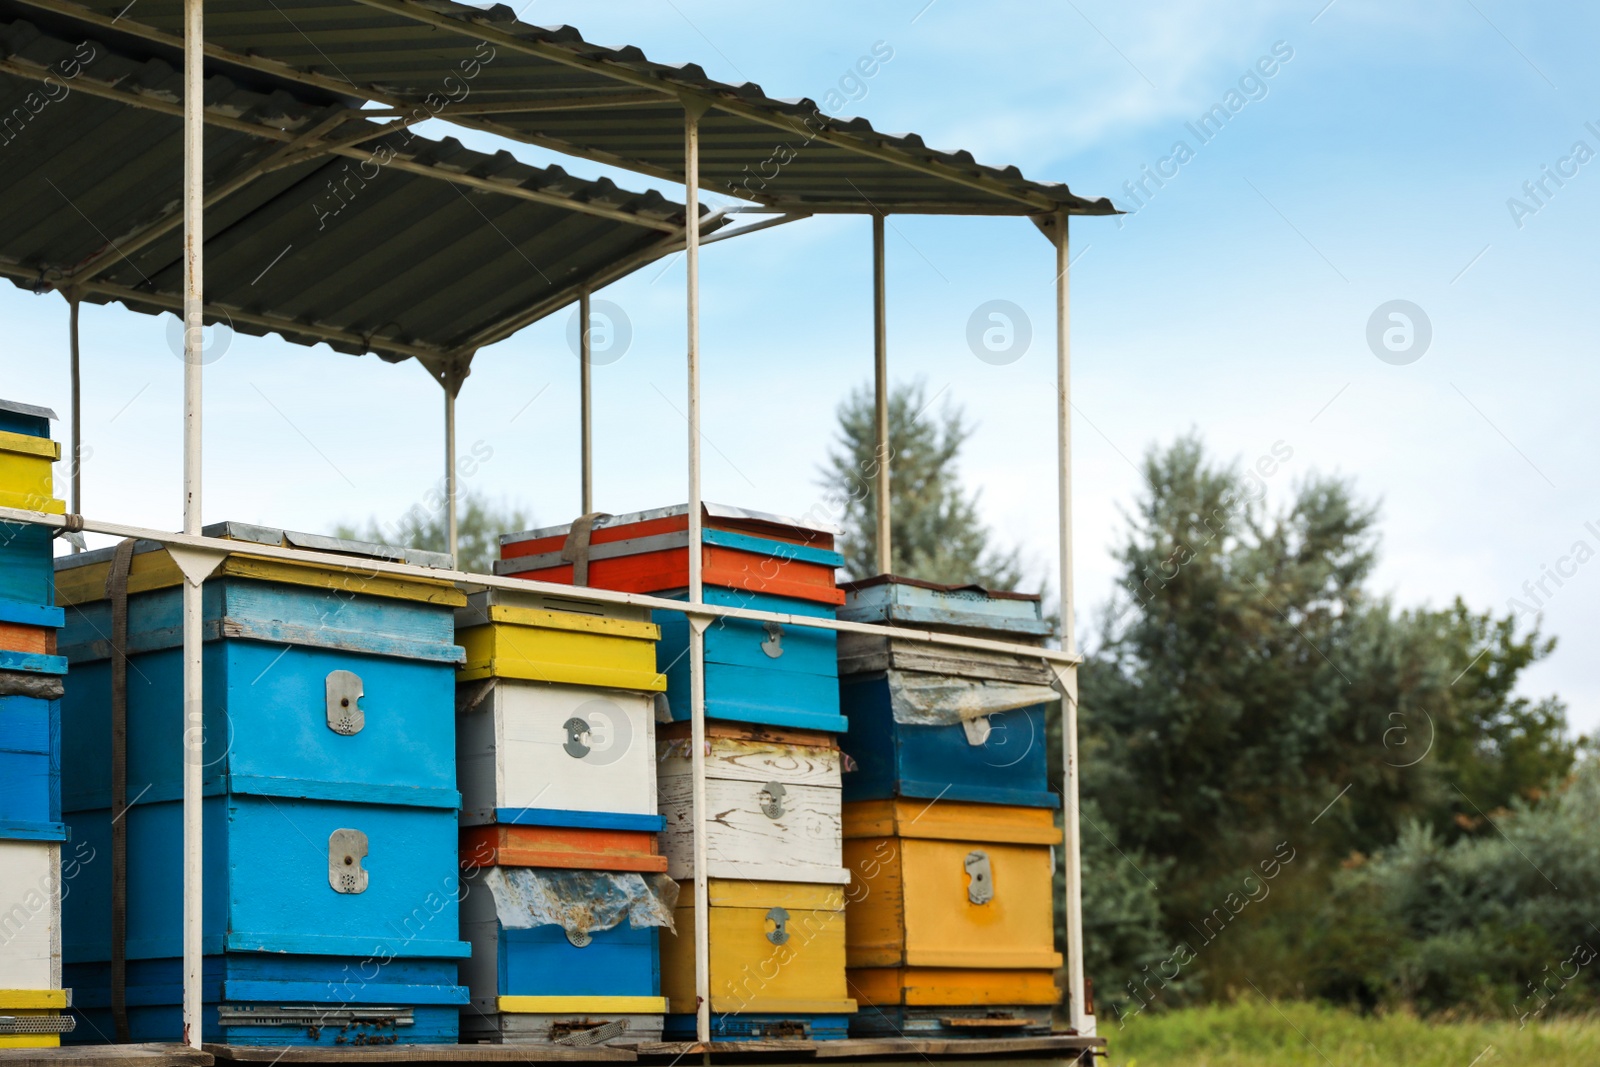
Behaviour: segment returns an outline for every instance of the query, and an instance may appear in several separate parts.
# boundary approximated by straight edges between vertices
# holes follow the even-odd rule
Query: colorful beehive
[[[1041,659],[999,652],[965,649],[904,638],[842,633],[838,644],[841,703],[850,725],[841,745],[856,765],[843,781],[846,802],[901,797],[1052,807],[1059,801],[1048,785],[1045,707],[1058,699],[1052,669]],[[1050,628],[1040,616],[1039,597],[882,576],[845,586],[847,601],[840,618],[964,634],[1015,643],[1037,643]]]
[[[659,628],[648,620],[648,609],[590,605],[572,599],[495,591],[474,594],[457,615],[458,638],[467,652],[458,693],[458,754],[465,826],[560,827],[654,834],[662,827],[655,803],[655,697],[667,684],[655,667]]]
[[[627,1044],[660,1040],[665,1003],[660,991],[658,926],[670,924],[676,885],[664,875],[667,859],[658,853],[655,763],[656,697],[667,685],[655,666],[659,632],[646,609],[588,603],[569,597],[493,590],[473,595],[457,613],[457,633],[467,657],[459,676],[457,741],[463,801],[460,862],[475,873],[463,904],[463,931],[474,951],[461,970],[475,1009],[463,1019],[463,1036],[472,1041],[566,1045]]]
[[[659,927],[670,927],[678,887],[662,873],[492,866],[484,868],[469,883],[462,904],[463,930],[474,948],[470,959],[462,964],[462,976],[471,991],[473,1011],[463,1016],[464,1039],[508,1043],[584,1045],[631,1044],[660,1040],[666,1003],[661,993]]]
[[[426,1043],[455,1040],[466,991],[455,983],[455,961],[469,952],[457,928],[458,840],[454,729],[455,673],[463,654],[453,641],[453,610],[466,599],[448,582],[268,559],[250,554],[251,544],[287,545],[446,567],[448,558],[228,523],[205,531],[240,543],[203,584],[205,886],[202,950],[207,956],[205,1040],[245,1044]],[[182,575],[170,554],[153,543],[133,547],[127,573],[125,722],[126,870],[118,873],[113,844],[113,603],[107,596],[114,549],[59,560],[56,589],[69,610],[60,645],[74,669],[63,703],[65,816],[74,838],[104,859],[84,866],[67,898],[65,954],[84,1014],[111,1035],[113,879],[125,884],[126,1017],[132,1040],[174,1040],[178,1032],[182,846]]]
[[[847,725],[839,713],[836,654],[833,631],[720,618],[706,631],[706,713],[709,718],[809,729],[842,731]],[[835,570],[844,560],[833,549],[833,532],[805,521],[710,504],[705,505],[702,553],[705,603],[830,619],[844,598],[835,585]],[[654,594],[687,601],[688,578],[687,509],[681,506],[505,536],[497,573],[538,580]],[[662,631],[657,665],[667,679],[666,712],[676,722],[690,718],[688,624],[681,613],[657,612]]]
[[[709,815],[707,820],[708,878],[843,885],[851,878],[841,861],[840,755],[835,737],[824,733],[751,727],[714,721],[707,724],[706,796]],[[660,810],[666,824],[661,839],[670,874],[681,881],[694,878],[692,786],[689,723],[662,728],[658,749]]]
[[[0,1049],[54,1047],[75,1022],[63,1012],[72,998],[62,987],[62,844],[67,836],[60,803],[60,700],[66,660],[56,654],[56,632],[63,622],[63,611],[54,605],[52,585],[52,529],[31,524],[0,522]],[[52,467],[61,449],[49,436],[52,411],[0,400],[0,506],[61,514],[65,504],[54,496]]]
[[[856,1004],[848,990],[845,975],[845,890],[839,885],[709,879],[710,1008],[712,1037],[716,1040],[843,1039]],[[696,926],[692,899],[684,892],[679,899],[675,934],[663,936],[663,988],[668,998],[667,1037],[689,1039],[695,1037],[696,1007],[694,952]]]
[[[1000,1031],[1049,1029],[1050,1007],[1061,999],[1051,975],[1063,960],[1053,947],[1053,846],[1062,840],[1050,810],[1031,807],[894,799],[848,803],[844,807],[845,858],[855,879],[848,906],[847,949],[852,991],[866,1006],[852,1027],[857,1033],[924,1032],[993,1036]]]

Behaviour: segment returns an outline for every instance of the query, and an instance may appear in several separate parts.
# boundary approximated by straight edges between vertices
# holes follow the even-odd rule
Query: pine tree
[[[892,570],[896,575],[949,584],[975,583],[992,589],[1015,590],[1024,574],[1017,550],[998,550],[978,514],[979,493],[966,493],[959,480],[956,460],[971,431],[960,409],[946,405],[934,414],[922,382],[892,388],[889,403],[892,525]],[[876,426],[874,392],[865,386],[854,391],[837,409],[839,431],[820,484],[840,492],[844,500],[842,548],[847,572],[858,578],[879,574],[876,528],[877,489]]]

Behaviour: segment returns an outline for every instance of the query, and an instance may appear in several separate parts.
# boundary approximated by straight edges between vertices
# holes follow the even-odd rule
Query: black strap
[[[111,982],[111,1005],[117,1043],[129,1043],[130,1037],[126,1000],[127,826],[124,817],[127,807],[127,661],[126,654],[128,634],[127,585],[135,541],[127,538],[116,546],[106,581],[106,597],[111,601],[112,615],[111,652],[111,831],[112,835]]]
[[[573,586],[588,586],[588,578],[590,545],[593,528],[601,520],[611,518],[608,513],[592,512],[581,516],[572,523],[560,554],[561,560],[573,563]]]

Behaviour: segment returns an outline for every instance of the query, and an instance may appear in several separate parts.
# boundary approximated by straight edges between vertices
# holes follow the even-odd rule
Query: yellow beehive
[[[392,576],[240,554],[227,556],[212,574],[216,578],[235,577],[337,591],[345,595],[360,594],[454,606],[464,605],[466,598],[451,583],[440,579]],[[57,603],[71,607],[105,599],[110,563],[98,563],[57,571],[55,586]],[[180,585],[185,581],[181,570],[165,549],[146,552],[136,551],[130,563],[127,591],[131,595]],[[248,543],[241,542],[240,553],[248,553]]]
[[[60,458],[61,445],[49,438],[0,430],[0,506],[61,514],[65,509],[64,501],[54,498],[52,464]]]
[[[466,650],[466,661],[458,677],[463,682],[493,677],[657,692],[666,690],[667,679],[656,670],[656,645],[661,629],[649,621],[649,610],[621,605],[599,606],[565,598],[493,590],[472,595],[467,606],[457,611],[457,640]]]
[[[0,1015],[15,1017],[17,1029],[26,1029],[33,1025],[32,1020],[40,1020],[39,1030],[48,1032],[0,1033],[0,1049],[31,1048],[51,1048],[60,1046],[59,1031],[72,1029],[71,1020],[62,1018],[62,1011],[69,1006],[69,993],[63,989],[48,990],[0,990]]]
[[[1054,972],[1047,970],[995,970],[951,968],[882,967],[878,968],[850,968],[848,972],[851,993],[861,1005],[877,1007],[899,1006],[912,1007],[1053,1005],[1061,1003],[1061,989],[1055,985]]]
[[[818,884],[709,879],[711,1012],[718,1015],[757,1013],[849,1014],[857,1009],[848,993],[845,971],[844,887]],[[675,914],[676,933],[661,932],[662,985],[672,1013],[695,1012],[695,927],[692,883],[684,883]]]
[[[848,803],[844,807],[844,858],[855,882],[849,895],[847,931],[848,961],[850,968],[920,968],[1047,971],[1060,966],[1063,958],[1054,949],[1052,845],[1062,840],[1050,809],[899,799]],[[938,987],[939,976],[918,976],[909,980],[910,988]]]

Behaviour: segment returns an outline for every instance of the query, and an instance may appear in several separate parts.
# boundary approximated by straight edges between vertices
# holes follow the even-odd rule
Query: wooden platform
[[[207,1044],[204,1050],[212,1054],[218,1067],[224,1064],[346,1065],[357,1064],[401,1065],[499,1063],[636,1062],[636,1056],[628,1050],[610,1047],[576,1048],[487,1044],[427,1044],[331,1048],[306,1046],[289,1047],[225,1045]]]
[[[435,1064],[570,1063],[574,1062],[668,1064],[709,1053],[713,1063],[782,1065],[831,1061],[867,1064],[919,1060],[936,1061],[943,1067],[1008,1063],[1020,1060],[1062,1064],[1087,1062],[1105,1049],[1105,1038],[1058,1035],[1045,1037],[981,1039],[855,1039],[817,1042],[799,1041],[712,1042],[709,1047],[693,1042],[656,1042],[627,1047],[567,1048],[551,1046],[476,1044],[332,1048],[223,1045],[207,1044],[202,1052],[179,1045],[74,1046],[54,1049],[0,1050],[0,1067],[221,1067],[225,1064],[284,1065],[415,1067]]]
[[[0,1065],[7,1067],[120,1067],[212,1067],[215,1059],[209,1053],[178,1044],[131,1044],[116,1046],[72,1046],[53,1048],[0,1050]]]

